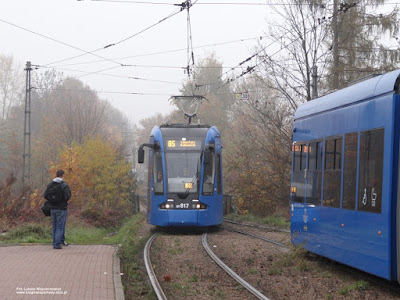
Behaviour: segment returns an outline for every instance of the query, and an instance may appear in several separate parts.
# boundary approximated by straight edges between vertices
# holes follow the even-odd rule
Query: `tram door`
[[[306,161],[307,155],[308,147],[306,143],[294,143],[292,150],[293,150],[293,170],[292,177],[291,194],[292,202],[303,203],[305,202],[306,192],[306,183],[307,159]]]

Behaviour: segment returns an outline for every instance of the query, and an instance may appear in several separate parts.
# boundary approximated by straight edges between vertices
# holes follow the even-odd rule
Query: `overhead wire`
[[[217,43],[209,44],[198,46],[193,47],[193,49],[199,49],[218,46],[248,41],[253,40],[261,40],[266,37],[268,37],[266,35],[263,35],[255,37],[228,41]],[[182,48],[170,50],[155,52],[144,54],[140,54],[123,57],[118,58],[114,58],[114,59],[123,60],[133,58],[151,56],[164,54],[176,52],[187,51],[187,46],[186,48]],[[93,64],[97,63],[104,62],[104,60],[94,60],[96,61],[92,61],[76,63],[69,64],[58,66],[60,67],[71,66],[89,64]]]
[[[193,43],[191,26],[190,15],[190,8],[192,5],[190,1],[191,0],[187,0],[187,6],[186,4],[187,14],[187,75],[190,77],[192,70],[195,64],[194,60]]]
[[[254,2],[200,2],[199,5],[223,5],[254,6],[295,6],[302,5],[306,6],[311,5],[308,3],[294,3],[296,2],[290,3],[276,3]],[[89,0],[87,1],[98,2],[120,3],[133,4],[138,4],[161,5],[165,5],[172,6],[176,4],[168,2],[141,1],[127,0],[129,1],[117,0]],[[393,2],[388,2],[378,5],[394,5],[399,3]],[[374,6],[374,4],[365,4],[368,6]],[[326,5],[333,6],[333,4],[324,4]],[[83,0],[76,0],[79,1],[85,1]]]
[[[36,32],[32,30],[13,23],[0,18],[0,22],[10,25],[17,28],[28,32],[41,37],[52,41],[63,45],[85,53],[84,55],[91,54],[106,61],[107,61],[111,62],[115,64],[122,65],[122,64],[118,62],[90,52],[83,49],[67,43],[63,42],[59,40],[40,33]]]
[[[33,87],[33,89],[42,90],[53,91],[70,92],[89,93],[95,92],[96,93],[115,94],[133,95],[148,96],[170,96],[170,94],[154,93],[133,92],[127,92],[113,91],[109,91],[95,90],[97,91],[90,90],[84,91],[86,90],[74,89],[52,88],[52,89],[43,88]]]
[[[153,2],[151,1],[131,1],[113,0],[91,0],[89,1],[96,2],[107,2],[114,3],[112,2],[119,3],[125,3],[142,4],[147,4],[160,5],[164,5],[173,6],[176,4],[170,3]],[[76,0],[79,1],[84,1],[82,0]]]
[[[113,74],[103,73],[97,73],[97,75],[112,77],[119,78],[131,79],[144,81],[155,82],[171,84],[177,85],[175,84],[180,84],[180,82],[174,82],[161,80],[144,78],[132,76],[125,76]],[[93,72],[89,72],[80,70],[70,69],[54,67],[47,67],[38,65],[37,67],[38,69],[43,68],[50,68],[56,70],[72,72],[83,73],[89,75],[93,74]]]
[[[115,46],[135,37],[145,32],[154,27],[167,20],[180,13],[182,10],[178,9],[171,13],[167,16],[153,24],[123,39],[113,43],[107,44],[106,46],[96,49],[92,51],[86,51],[78,48],[78,50],[85,52],[85,53],[60,60],[46,64],[46,66],[48,66],[56,64],[88,55],[90,55],[99,56],[95,54],[95,53],[101,50],[102,50]],[[103,59],[108,60],[110,59],[103,58]],[[124,64],[118,63],[122,66]]]
[[[234,78],[230,79],[228,77],[228,80],[222,85],[212,90],[205,95],[209,95],[212,94],[216,91],[233,82],[247,74],[251,73],[254,70],[264,61],[260,60],[261,61],[257,63],[253,66],[249,66],[238,76]],[[238,67],[249,61],[255,57],[259,55],[259,53],[260,53],[269,47],[274,43],[274,41],[270,43],[270,44],[263,48],[259,51],[247,58],[238,64],[237,67]],[[278,53],[284,49],[287,49],[288,46],[300,39],[296,38],[277,51],[271,55],[268,55],[269,59],[270,58]],[[352,3],[350,7],[354,7],[359,4],[362,0],[360,0],[357,2]],[[346,10],[339,10],[335,13],[338,14],[347,12],[347,8]],[[315,29],[313,27],[305,32],[305,35]],[[333,18],[333,15],[327,18],[328,19],[329,19]],[[286,33],[285,33],[280,37],[282,38],[284,37]],[[229,71],[227,71],[222,75],[226,75]],[[322,23],[318,25],[320,26],[324,23]]]

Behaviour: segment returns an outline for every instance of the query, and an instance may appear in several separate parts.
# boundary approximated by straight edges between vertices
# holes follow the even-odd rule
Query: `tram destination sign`
[[[167,150],[201,150],[201,141],[197,140],[190,140],[183,138],[181,139],[168,139],[166,142],[166,146]]]

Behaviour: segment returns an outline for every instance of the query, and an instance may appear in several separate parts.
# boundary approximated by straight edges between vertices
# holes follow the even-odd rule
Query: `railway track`
[[[270,300],[266,296],[252,286],[246,281],[231,269],[213,252],[208,244],[207,239],[207,233],[202,234],[202,244],[204,248],[207,253],[213,260],[220,267],[229,275],[234,279],[242,286],[258,299],[265,300]],[[147,273],[153,288],[159,300],[166,300],[167,298],[157,278],[152,265],[150,258],[150,251],[152,243],[158,235],[157,232],[150,237],[145,246],[144,251],[144,260]]]
[[[286,245],[282,243],[272,239],[267,238],[249,233],[231,228],[229,228],[225,226],[224,229],[229,231],[252,237],[258,239],[262,240],[266,242],[271,243],[286,249],[288,249],[290,248]]]
[[[269,226],[258,225],[246,223],[239,222],[233,221],[229,219],[223,218],[224,222],[225,222],[237,225],[251,227],[256,228],[265,229],[269,231],[279,232],[290,233],[290,231],[289,230],[281,229]]]
[[[207,239],[207,233],[204,233],[202,237],[202,244],[205,250],[216,263],[234,279],[251,293],[259,299],[265,300],[269,300],[270,299],[265,296],[259,291],[252,286],[236,273],[220,260],[211,249],[208,244]]]
[[[157,236],[159,234],[155,233],[150,238],[147,242],[144,249],[144,261],[148,276],[155,292],[159,300],[166,300],[167,298],[163,290],[162,289],[160,284],[153,269],[150,258],[150,251],[151,245],[154,240]]]
[[[389,282],[386,280],[382,279],[361,271],[339,263],[336,263],[337,268],[348,274],[364,280],[372,284],[375,284],[384,288],[389,289],[393,292],[400,296],[400,287],[397,283]],[[223,228],[226,230],[248,236],[268,242],[279,246],[284,248],[289,249],[290,247],[284,244],[274,240],[266,238],[246,232],[238,230],[224,226]],[[241,226],[263,229],[267,229],[269,231],[275,231],[279,232],[290,233],[290,231],[278,229],[266,226],[250,224],[232,221],[227,219],[224,219],[225,222]],[[321,259],[326,259],[325,257]]]

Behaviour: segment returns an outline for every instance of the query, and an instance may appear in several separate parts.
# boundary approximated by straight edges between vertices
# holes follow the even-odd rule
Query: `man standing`
[[[49,183],[44,194],[44,198],[48,200],[51,213],[52,223],[52,229],[53,249],[62,249],[62,245],[66,246],[68,245],[65,240],[65,228],[67,216],[67,203],[71,196],[71,192],[69,186],[64,180],[64,170],[57,170],[56,176],[51,183]]]

